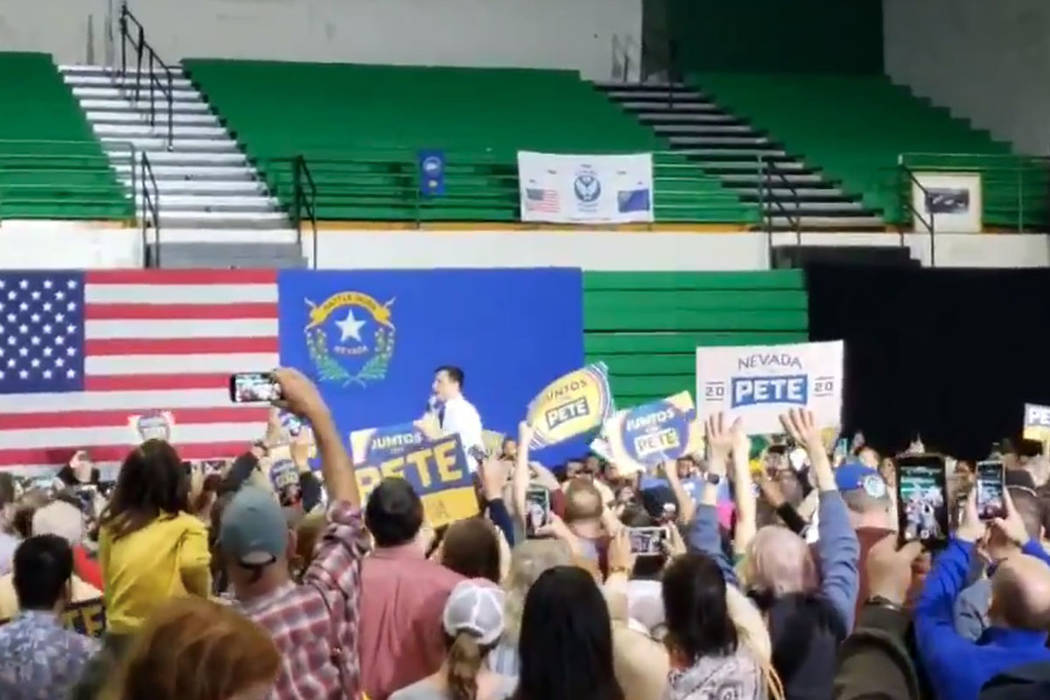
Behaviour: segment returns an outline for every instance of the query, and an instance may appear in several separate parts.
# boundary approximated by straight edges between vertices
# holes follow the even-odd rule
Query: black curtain
[[[885,454],[901,451],[918,432],[929,451],[941,451],[964,459],[986,457],[991,443],[1005,437],[1020,438],[1024,402],[1050,404],[1050,270],[929,269],[835,266],[807,268],[811,340],[845,339],[844,426],[849,433],[861,429],[869,442]]]

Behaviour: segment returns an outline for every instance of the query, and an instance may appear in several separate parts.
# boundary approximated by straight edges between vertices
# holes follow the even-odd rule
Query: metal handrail
[[[150,114],[149,124],[156,127],[155,87],[167,101],[167,149],[173,149],[173,76],[170,68],[159,56],[153,48],[145,39],[144,27],[128,8],[126,0],[122,3],[119,21],[121,40],[121,77],[126,79],[128,74],[127,57],[127,46],[130,41],[136,53],[136,63],[134,97],[134,102],[138,104],[140,97],[144,54],[147,59]],[[156,74],[154,69],[155,65],[162,69],[166,77],[166,85]],[[129,28],[129,22],[133,24],[138,36],[133,37]],[[122,83],[121,90],[126,87]]]
[[[930,235],[931,267],[936,267],[935,237],[935,215],[931,207],[931,195],[927,188],[923,186],[909,167],[903,163],[903,157],[899,163],[899,172],[906,176],[909,181],[918,187],[923,196],[929,216],[929,222],[924,218],[921,212],[916,209],[911,201],[911,196],[903,197],[902,201],[908,211],[926,227]],[[901,235],[903,242],[903,224],[898,224]]]
[[[312,228],[312,266],[316,270],[318,251],[316,206],[317,188],[304,156],[298,154],[293,161],[294,180],[293,209],[293,220],[297,233],[297,242],[301,250],[302,232],[302,213],[304,209],[309,217]],[[304,183],[309,186],[309,190],[304,189]]]
[[[796,188],[776,166],[773,158],[758,155],[759,169],[759,194],[760,206],[766,201],[776,207],[796,233],[796,245],[801,245],[801,216],[799,212],[801,201]],[[774,196],[772,180],[775,175],[791,193],[794,206],[794,215]],[[763,206],[763,212],[766,223],[766,228],[771,246],[773,230],[773,214],[771,210],[767,212]],[[764,193],[769,197],[763,197]]]
[[[141,235],[143,250],[143,267],[161,267],[160,208],[159,189],[147,153],[142,151],[140,163],[142,170],[141,178],[143,206]],[[148,225],[152,221],[155,233],[154,256],[150,259],[147,233]],[[153,192],[151,196],[148,184],[152,184]]]

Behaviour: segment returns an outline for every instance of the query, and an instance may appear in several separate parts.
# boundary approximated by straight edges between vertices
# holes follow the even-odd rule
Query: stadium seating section
[[[515,221],[519,220],[516,151],[619,152],[660,150],[667,145],[614,106],[573,71],[416,67],[189,59],[182,63],[283,202],[290,203],[294,194],[289,156],[304,154],[317,191],[317,218],[351,220],[462,220]],[[655,158],[655,208],[658,221],[749,222],[757,220],[757,212],[680,156],[660,152]],[[432,198],[418,197],[417,150],[431,148],[446,151],[446,195]]]
[[[587,361],[604,361],[610,366],[612,389],[618,405],[631,405],[657,399],[685,390],[695,393],[695,347],[709,345],[741,345],[808,341],[808,302],[803,273],[797,269],[762,272],[584,272],[584,342]]]
[[[65,85],[49,54],[38,53],[0,53],[0,218],[95,219],[119,219],[132,217],[131,202],[118,182],[109,162],[70,89]]]
[[[722,105],[774,135],[792,153],[801,154],[811,166],[820,167],[852,194],[862,195],[865,205],[882,210],[888,223],[911,221],[901,201],[908,191],[897,162],[901,153],[910,167],[919,170],[963,170],[983,173],[984,225],[1015,227],[1022,208],[1025,221],[1031,223],[1046,220],[1046,166],[1011,155],[1009,145],[993,140],[986,131],[976,129],[943,109],[878,75],[842,75],[705,72],[692,75],[690,81],[700,87]],[[1018,182],[1025,196],[1018,204]],[[967,154],[965,157],[927,154]]]

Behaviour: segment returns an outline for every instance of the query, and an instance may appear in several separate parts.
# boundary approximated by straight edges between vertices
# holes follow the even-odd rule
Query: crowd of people
[[[225,467],[206,474],[184,463],[170,444],[150,439],[129,453],[110,488],[82,453],[48,487],[0,476],[0,699],[301,700],[348,698],[378,700],[699,700],[937,698],[948,700],[1050,697],[1050,558],[1043,546],[1047,519],[1045,458],[1022,459],[1005,445],[1005,517],[983,520],[977,512],[972,466],[953,463],[949,485],[952,531],[945,548],[932,551],[899,539],[894,461],[859,443],[848,455],[832,454],[811,414],[797,409],[783,415],[784,436],[757,454],[744,425],[720,414],[705,422],[705,453],[665,463],[649,474],[627,473],[592,454],[550,470],[529,457],[534,430],[524,422],[498,453],[479,461],[476,482],[481,515],[435,529],[425,522],[423,502],[406,480],[386,477],[363,504],[349,457],[327,407],[314,385],[294,369],[277,370],[284,408],[310,424],[321,472],[312,472],[306,451],[292,446],[298,479],[271,480],[266,438]],[[93,637],[66,624],[70,608],[94,599],[104,604],[105,634]],[[90,504],[77,489],[86,483],[99,487]]]

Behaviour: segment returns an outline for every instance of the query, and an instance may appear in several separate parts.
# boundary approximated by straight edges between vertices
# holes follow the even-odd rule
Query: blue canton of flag
[[[648,211],[651,207],[650,189],[646,188],[640,188],[631,190],[622,190],[618,191],[618,212],[624,213],[644,211]]]
[[[82,273],[45,271],[0,273],[0,394],[13,393],[65,392],[84,390],[84,279]]]

